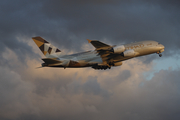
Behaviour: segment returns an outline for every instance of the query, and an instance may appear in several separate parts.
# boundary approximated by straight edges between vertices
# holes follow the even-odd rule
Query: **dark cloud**
[[[80,1],[63,1],[65,0],[57,1],[58,0],[50,1],[49,0],[43,1],[35,1],[25,2],[20,0],[13,3],[4,2],[1,5],[1,16],[7,15],[0,20],[1,26],[0,33],[2,38],[1,42],[8,47],[13,49],[17,49],[17,44],[21,44],[16,39],[17,36],[22,35],[29,39],[33,36],[41,36],[49,40],[56,42],[60,47],[64,46],[70,49],[77,49],[80,44],[86,42],[85,39],[97,39],[102,40],[105,38],[115,44],[122,43],[126,43],[134,41],[138,41],[150,39],[159,41],[166,46],[167,52],[171,49],[175,50],[179,45],[179,14],[176,12],[179,7],[175,7],[180,3],[177,1],[170,1],[168,0],[164,1],[160,0],[156,1],[143,1],[139,0],[135,2],[135,1],[120,1],[115,0],[110,2],[111,1]],[[26,50],[23,48],[22,46],[22,50]],[[19,45],[24,46],[26,45]]]

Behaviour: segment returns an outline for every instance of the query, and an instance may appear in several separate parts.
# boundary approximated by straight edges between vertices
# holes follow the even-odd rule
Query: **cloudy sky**
[[[180,2],[177,0],[91,0],[15,0],[7,1],[3,0],[0,4],[0,64],[0,120],[17,120],[21,119],[26,120],[71,120],[80,120],[82,119],[89,120],[167,120],[171,119],[176,120],[180,119],[180,59]],[[52,68],[34,69],[42,64],[41,57],[44,57],[31,38],[35,36],[41,36],[66,53],[74,53],[94,49],[85,39],[97,39],[108,44],[115,45],[128,43],[145,40],[154,40],[159,42],[165,46],[165,51],[161,58],[156,54],[135,58],[124,62],[122,66],[113,68],[110,70],[100,71],[89,68],[68,69]]]

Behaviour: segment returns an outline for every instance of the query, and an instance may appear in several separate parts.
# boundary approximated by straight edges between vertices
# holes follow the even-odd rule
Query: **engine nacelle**
[[[122,46],[117,46],[112,48],[112,51],[115,53],[119,53],[119,54],[125,51],[125,49],[124,45],[120,45]]]
[[[130,49],[131,50],[127,50],[123,52],[123,56],[126,57],[134,57],[135,55],[135,54],[134,50]]]
[[[112,65],[114,66],[121,66],[122,64],[122,62],[117,62]]]

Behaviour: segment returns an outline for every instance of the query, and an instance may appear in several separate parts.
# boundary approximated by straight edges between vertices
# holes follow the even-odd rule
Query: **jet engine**
[[[130,49],[131,50],[127,50],[123,52],[123,56],[126,57],[134,57],[135,55],[135,54],[134,50]]]
[[[119,53],[119,54],[125,51],[125,49],[124,45],[120,45],[122,46],[116,46],[112,48],[113,53]]]

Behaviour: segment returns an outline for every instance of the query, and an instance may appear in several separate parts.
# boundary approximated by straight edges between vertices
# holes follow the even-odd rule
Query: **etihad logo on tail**
[[[47,57],[51,55],[56,53],[61,52],[58,48],[55,47],[45,40],[43,38],[39,37],[34,37],[32,38],[36,44],[45,56]]]

